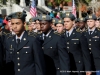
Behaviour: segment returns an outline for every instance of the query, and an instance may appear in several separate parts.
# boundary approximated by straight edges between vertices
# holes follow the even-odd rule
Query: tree
[[[78,7],[79,13],[79,17],[82,17],[81,13],[83,12],[80,10],[82,8],[82,4],[90,5],[89,4],[89,2],[92,0],[76,0],[76,3]]]

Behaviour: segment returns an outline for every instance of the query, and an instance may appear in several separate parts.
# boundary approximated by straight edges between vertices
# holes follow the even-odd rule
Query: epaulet
[[[99,30],[97,31],[100,31],[100,27],[96,28]]]
[[[6,33],[6,35],[10,35],[12,33]]]
[[[63,30],[61,34],[65,33],[65,30]]]
[[[37,32],[37,34],[42,34],[42,32]]]
[[[85,31],[86,32],[89,30],[86,28]]]
[[[56,34],[60,36],[62,35],[56,31],[54,31],[54,34]]]
[[[31,36],[36,37],[36,35],[29,32],[28,31],[28,35]]]
[[[76,31],[82,33],[82,31],[80,31],[80,28],[77,28]]]
[[[5,32],[2,33],[5,35],[7,35],[7,33]]]
[[[10,35],[6,38],[8,39],[14,36],[15,35]]]

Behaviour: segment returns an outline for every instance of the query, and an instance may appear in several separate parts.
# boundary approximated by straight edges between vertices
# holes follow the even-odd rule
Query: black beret
[[[75,20],[75,16],[71,13],[69,12],[64,13],[62,14],[62,18],[70,18],[71,20]]]
[[[48,15],[42,14],[37,18],[41,21],[42,20],[51,21],[53,19]]]
[[[92,19],[93,20],[97,20],[97,19],[96,15],[92,14],[93,15],[87,15],[85,19],[88,20]]]

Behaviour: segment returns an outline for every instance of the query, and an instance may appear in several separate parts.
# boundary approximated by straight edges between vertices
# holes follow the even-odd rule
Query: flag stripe
[[[38,16],[37,15],[37,9],[36,8],[35,1],[33,0],[31,6],[30,10],[30,14],[34,17]]]
[[[76,17],[76,12],[75,1],[73,0],[72,12],[75,17]]]

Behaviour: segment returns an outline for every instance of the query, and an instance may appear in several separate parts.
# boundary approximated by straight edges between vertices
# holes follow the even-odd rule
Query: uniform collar
[[[50,33],[52,30],[51,30],[45,35],[43,32],[43,36],[44,36],[48,37]]]
[[[95,30],[97,28],[91,29],[89,29],[88,27],[88,32],[92,31],[91,35]]]
[[[20,39],[20,42],[25,32],[24,30],[19,38],[16,34],[16,40],[19,39]]]
[[[74,29],[73,27],[70,31],[66,31],[66,34],[69,33],[69,37],[70,36]]]

